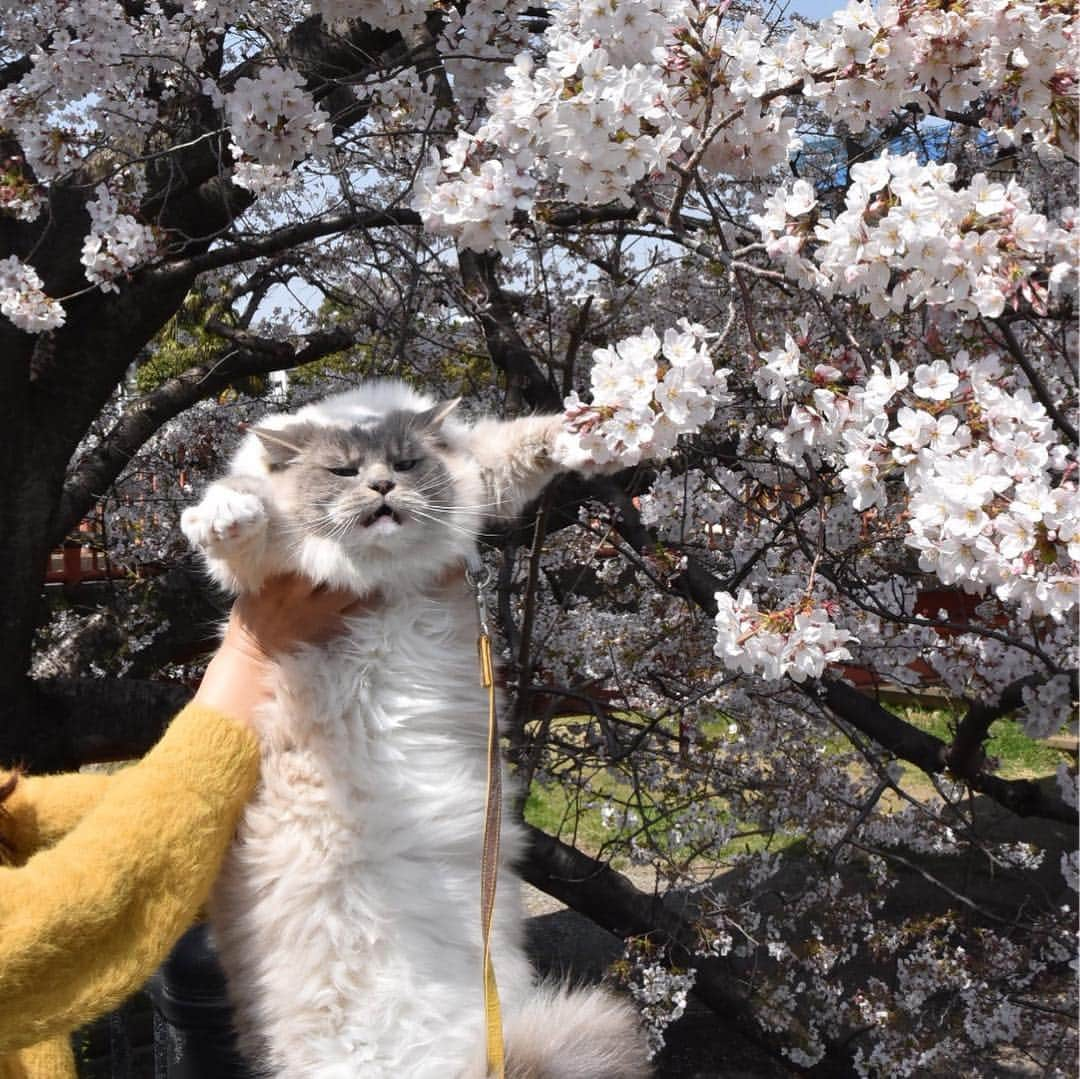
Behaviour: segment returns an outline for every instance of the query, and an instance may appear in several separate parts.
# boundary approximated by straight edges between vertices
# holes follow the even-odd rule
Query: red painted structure
[[[110,562],[104,550],[94,542],[95,529],[92,522],[85,521],[79,526],[78,537],[70,537],[61,547],[51,551],[46,565],[45,580],[46,584],[61,584],[72,589],[84,582],[96,582],[127,577],[128,570]]]

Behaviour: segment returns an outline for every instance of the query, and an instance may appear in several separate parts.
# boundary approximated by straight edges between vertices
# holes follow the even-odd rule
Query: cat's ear
[[[445,420],[461,403],[462,398],[460,396],[449,401],[441,402],[426,411],[416,414],[413,424],[417,429],[432,431],[437,431]]]
[[[251,429],[260,442],[268,464],[271,469],[284,467],[296,459],[302,452],[314,433],[314,424],[300,422],[291,424],[280,428],[274,428],[267,426],[257,426]]]

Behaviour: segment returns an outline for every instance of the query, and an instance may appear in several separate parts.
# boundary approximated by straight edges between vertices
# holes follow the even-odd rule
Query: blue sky
[[[819,19],[826,17],[835,11],[846,7],[847,0],[792,0],[790,10],[810,18]]]

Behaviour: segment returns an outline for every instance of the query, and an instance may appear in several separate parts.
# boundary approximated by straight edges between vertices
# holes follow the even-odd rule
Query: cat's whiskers
[[[425,498],[431,498],[445,495],[448,491],[453,492],[455,485],[451,477],[444,479],[430,479],[415,486],[410,493],[414,493]]]
[[[475,539],[479,532],[479,527],[471,527],[424,510],[414,506],[409,506],[404,511],[419,519],[428,521],[441,527],[458,533],[469,538]]]
[[[309,518],[300,523],[283,525],[282,530],[283,537],[289,542],[290,553],[299,553],[305,540],[312,536],[337,542],[344,538],[365,515],[361,512],[343,513],[331,510]]]
[[[449,501],[444,501],[439,498],[448,489],[454,489],[455,485],[451,479],[440,487],[435,486],[429,487],[423,484],[418,485],[410,491],[403,492],[407,494],[417,494],[423,496],[427,503],[435,507],[442,507],[459,508],[465,510],[488,510],[502,505],[503,501],[499,499],[483,502],[464,502],[456,498]]]
[[[448,514],[441,514],[428,505],[410,505],[404,511],[418,518],[432,522],[447,528],[474,535],[478,529],[469,527],[467,523],[454,519]]]
[[[414,490],[426,490],[435,487],[441,487],[452,486],[454,483],[454,477],[448,472],[441,470],[428,475],[415,484]]]
[[[340,520],[339,515],[328,512],[320,515],[308,517],[299,522],[285,525],[282,530],[287,537],[290,533],[298,535],[301,539],[312,534],[317,534],[323,529],[336,527]]]
[[[475,507],[455,501],[442,501],[436,498],[424,497],[418,490],[402,492],[395,504],[409,510],[419,508],[429,512],[437,513],[442,512],[468,515]]]
[[[433,508],[461,510],[465,512],[477,512],[489,510],[504,504],[498,500],[487,502],[465,503],[445,503],[429,500],[428,504]]]

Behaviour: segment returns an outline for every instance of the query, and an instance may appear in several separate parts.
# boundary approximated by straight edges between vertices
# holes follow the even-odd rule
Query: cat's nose
[[[369,488],[384,496],[396,486],[395,482],[390,479],[380,479],[382,480],[372,481],[368,484]]]

